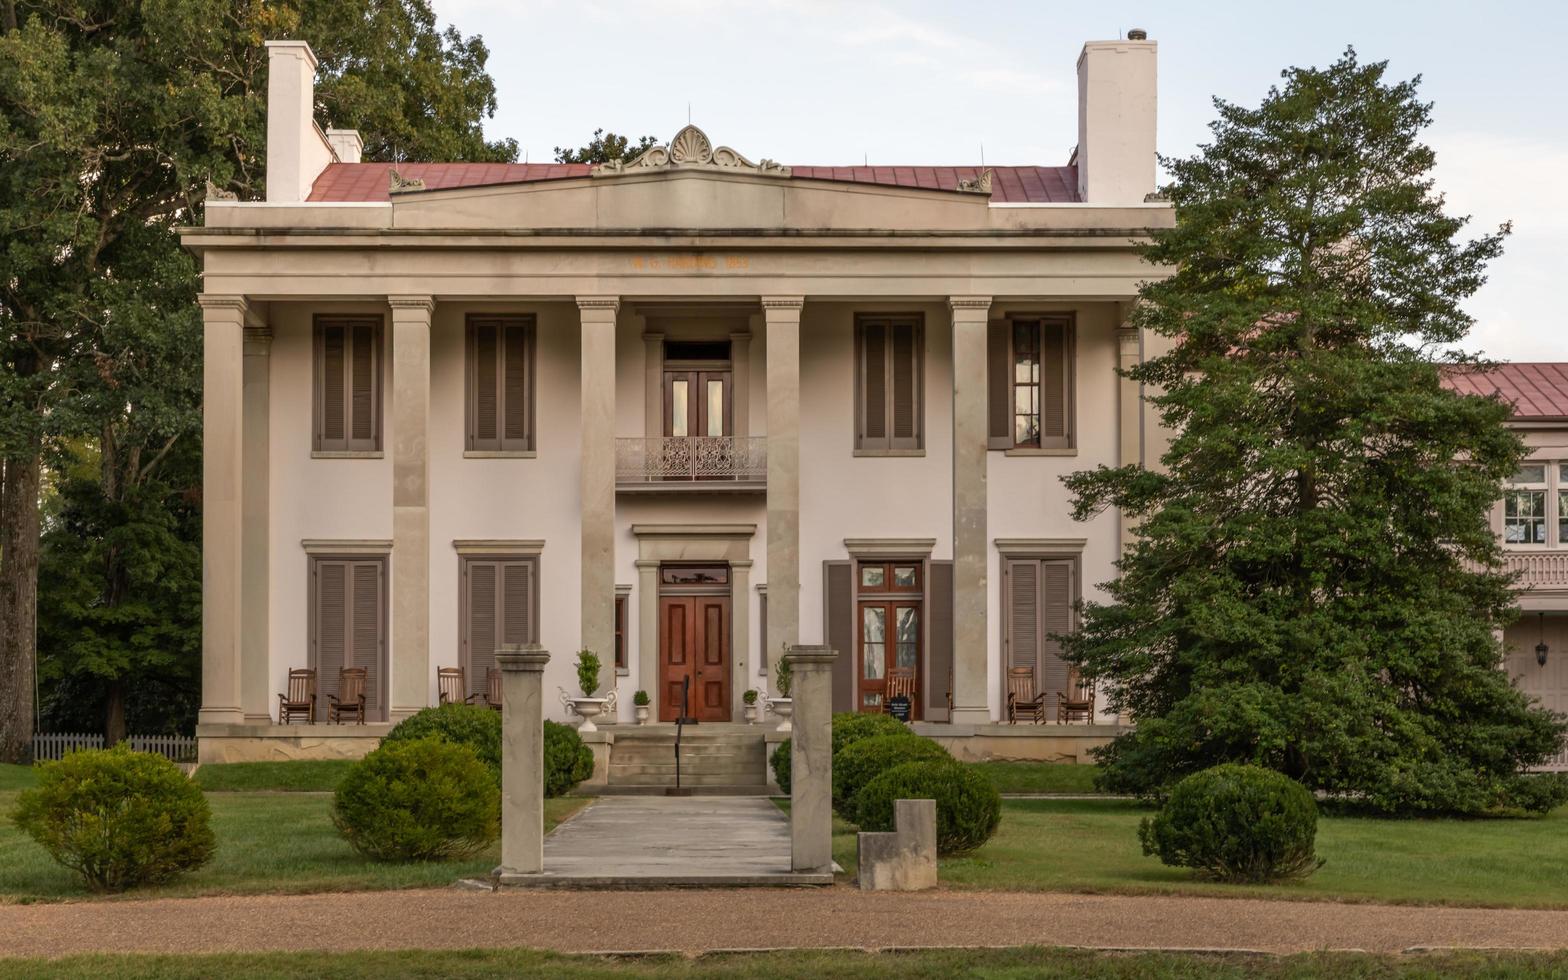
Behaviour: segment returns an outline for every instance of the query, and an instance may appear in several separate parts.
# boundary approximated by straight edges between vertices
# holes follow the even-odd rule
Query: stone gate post
[[[832,872],[831,748],[832,666],[838,653],[829,646],[792,646],[784,656],[792,671],[793,728],[791,762],[791,835],[792,869],[797,872]]]
[[[538,644],[502,646],[495,657],[502,674],[502,811],[501,816],[502,858],[496,873],[502,884],[510,877],[539,874],[543,868],[543,780],[542,675],[550,654]]]

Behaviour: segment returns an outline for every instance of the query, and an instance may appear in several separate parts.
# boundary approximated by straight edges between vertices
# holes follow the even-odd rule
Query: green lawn
[[[974,768],[987,776],[1001,793],[1092,794],[1096,792],[1093,781],[1099,767],[1092,765],[1007,761],[988,761],[974,764]]]
[[[271,978],[331,976],[343,980],[389,980],[401,977],[443,977],[470,980],[505,977],[594,978],[748,978],[809,977],[836,980],[871,978],[938,980],[966,976],[1003,980],[1030,978],[1086,978],[1090,980],[1240,980],[1247,977],[1264,980],[1437,978],[1556,978],[1568,971],[1568,955],[1459,953],[1393,957],[1358,954],[1307,954],[1282,958],[1159,953],[1109,954],[1067,949],[1006,949],[932,950],[872,953],[838,950],[713,954],[691,958],[665,955],[618,958],[567,956],[525,950],[381,952],[159,956],[118,955],[42,960],[0,960],[0,976],[49,980],[90,976],[110,980],[178,980],[225,976]]]
[[[208,792],[259,791],[332,792],[353,764],[351,760],[300,760],[281,762],[237,763],[201,766],[196,772],[195,780]]]
[[[214,859],[205,867],[166,887],[133,891],[128,897],[211,894],[294,893],[448,885],[459,877],[488,874],[499,862],[499,845],[471,860],[450,863],[380,864],[358,857],[338,835],[330,820],[331,797],[320,793],[239,792],[209,792],[218,847]],[[41,848],[5,820],[0,820],[0,902],[51,900],[84,897],[87,893],[74,876],[53,862]],[[32,782],[31,773],[20,767],[0,767],[0,815],[10,813],[18,790]],[[547,830],[586,804],[587,798],[571,797],[545,800]],[[308,782],[318,775],[282,782]]]

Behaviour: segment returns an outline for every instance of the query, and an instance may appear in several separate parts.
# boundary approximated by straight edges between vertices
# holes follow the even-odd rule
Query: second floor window
[[[865,451],[923,450],[923,333],[919,317],[901,316],[863,316],[856,321],[856,426],[855,449]]]
[[[381,450],[381,405],[382,323],[379,317],[321,317],[316,320],[314,334],[314,429],[313,450],[320,452],[375,452]]]
[[[1544,462],[1526,462],[1504,488],[1503,507],[1503,542],[1508,545],[1543,545],[1568,546],[1568,463],[1560,461]]]
[[[988,339],[989,443],[991,449],[1065,449],[1075,446],[1073,427],[1073,329],[1070,317],[1057,316],[1015,317],[991,322]]]
[[[467,406],[466,450],[480,452],[526,452],[534,450],[534,323],[532,317],[512,316],[471,316],[467,325],[466,383]]]

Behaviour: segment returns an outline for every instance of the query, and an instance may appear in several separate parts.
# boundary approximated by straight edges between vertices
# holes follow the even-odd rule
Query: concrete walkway
[[[832,884],[832,874],[797,874],[792,871],[789,819],[766,797],[710,797],[612,796],[600,798],[554,831],[544,842],[544,873],[519,886],[509,882],[508,887],[648,888],[659,887],[716,887]]]
[[[888,947],[1062,945],[1108,948],[1242,948],[1277,953],[1346,948],[1391,954],[1419,947],[1568,949],[1568,912],[1366,905],[1240,899],[972,892],[866,893],[840,886],[816,889],[683,890],[659,892],[489,891],[434,890],[86,902],[0,906],[0,956],[56,956],[85,953],[177,953],[383,949],[537,948],[567,952],[638,951],[696,951],[772,947]]]

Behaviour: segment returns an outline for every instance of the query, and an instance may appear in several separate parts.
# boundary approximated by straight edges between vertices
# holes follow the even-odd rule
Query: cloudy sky
[[[1076,139],[1074,64],[1081,43],[1142,27],[1159,43],[1159,149],[1166,155],[1186,155],[1205,138],[1214,96],[1254,105],[1286,65],[1326,64],[1352,44],[1364,60],[1388,60],[1395,77],[1423,76],[1422,93],[1436,105],[1429,140],[1438,152],[1438,181],[1454,211],[1472,215],[1478,229],[1514,222],[1506,253],[1469,306],[1478,323],[1470,345],[1500,359],[1568,361],[1568,335],[1558,300],[1562,261],[1568,257],[1568,127],[1564,123],[1563,35],[1568,32],[1568,4],[1424,2],[1204,3],[961,2],[774,0],[432,0],[442,22],[486,38],[500,106],[487,132],[516,139],[532,161],[552,160],[556,145],[582,145],[596,127],[668,139],[689,117],[714,139],[754,159],[767,157],[789,164],[974,164],[1062,164]]]

